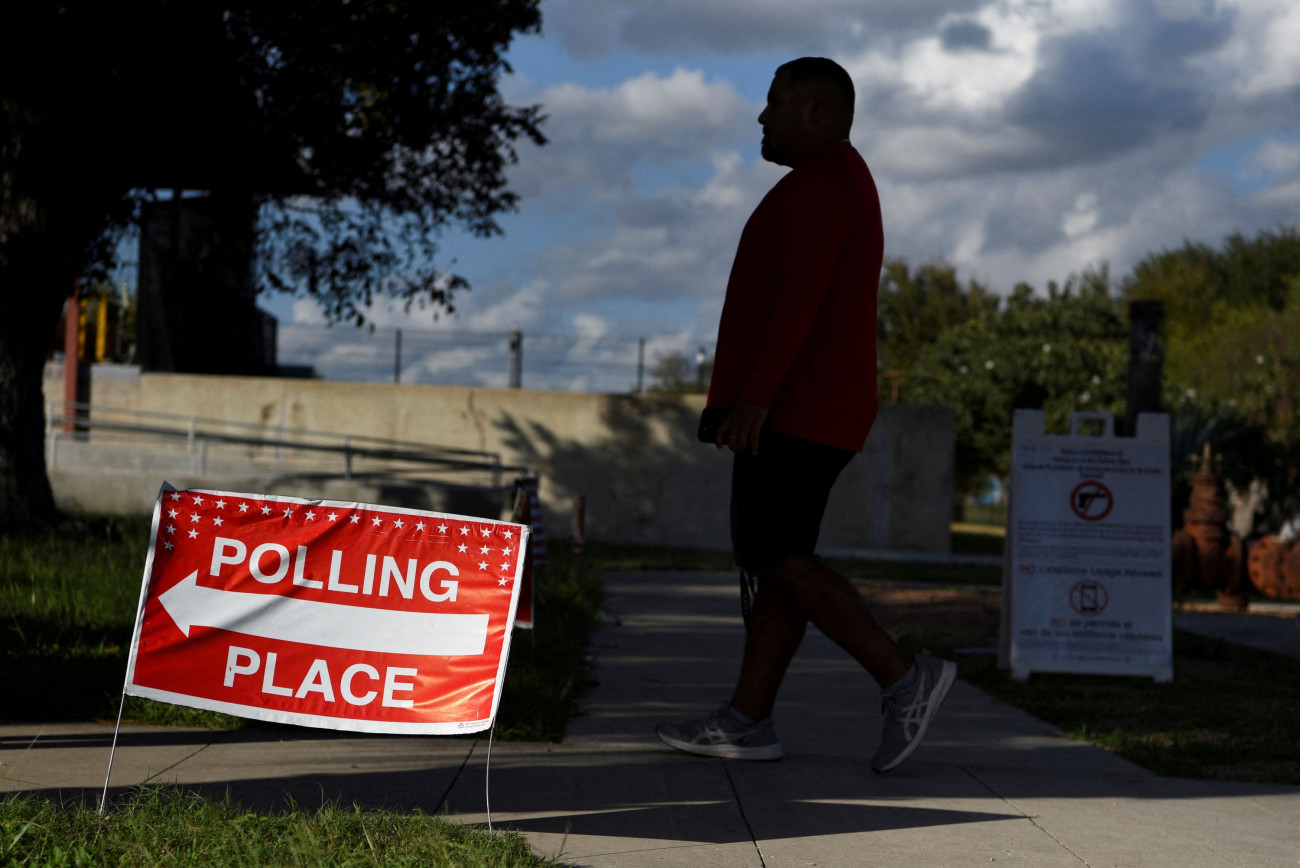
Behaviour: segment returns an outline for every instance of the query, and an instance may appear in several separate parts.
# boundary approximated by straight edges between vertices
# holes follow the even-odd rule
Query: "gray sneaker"
[[[670,746],[686,752],[703,756],[747,760],[778,760],[784,755],[770,718],[748,725],[739,723],[730,712],[729,702],[724,701],[718,711],[703,719],[677,724],[659,723],[655,729],[660,739]]]
[[[877,772],[885,772],[900,766],[920,745],[930,724],[954,682],[957,668],[955,663],[919,655],[914,658],[918,677],[910,686],[891,695],[887,691],[882,697],[884,720],[880,745],[872,761],[872,768]]]

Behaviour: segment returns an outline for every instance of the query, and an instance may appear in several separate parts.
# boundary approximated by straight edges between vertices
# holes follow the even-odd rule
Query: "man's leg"
[[[740,674],[731,707],[756,721],[770,716],[784,674],[810,621],[857,660],[883,688],[902,680],[912,666],[912,656],[894,641],[871,614],[860,593],[844,578],[813,558],[791,557],[766,576],[756,598]]]
[[[760,580],[759,592],[755,597],[747,631],[741,670],[731,703],[732,708],[751,719],[761,720],[769,717],[786,671],[806,631],[808,620],[774,587],[771,577]]]

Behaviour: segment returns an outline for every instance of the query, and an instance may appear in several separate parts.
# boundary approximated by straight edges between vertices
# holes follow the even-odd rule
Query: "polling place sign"
[[[124,691],[129,694],[266,721],[370,732],[443,734],[473,732],[490,727],[499,703],[529,532],[526,525],[372,505],[204,490],[177,490],[165,484],[154,509],[150,544]]]
[[[1140,414],[1135,437],[1115,437],[1110,414],[1072,414],[1067,435],[1046,435],[1042,411],[1016,410],[1013,427],[1010,513],[1008,519],[1003,593],[1002,654],[1014,677],[1027,677],[1031,671],[1148,675],[1159,681],[1172,680],[1172,637],[1169,422],[1165,414]],[[1091,420],[1104,426],[1096,436],[1081,431],[1079,423]]]

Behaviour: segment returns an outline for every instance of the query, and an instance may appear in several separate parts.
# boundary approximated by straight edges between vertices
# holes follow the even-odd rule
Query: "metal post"
[[[79,370],[80,366],[79,347],[80,291],[81,279],[74,279],[72,292],[66,303],[65,316],[64,349],[64,401],[65,411],[63,425],[64,432],[71,433],[76,431],[75,410],[69,414],[66,409],[72,407],[80,400],[79,389]]]
[[[1163,304],[1159,300],[1132,301],[1129,306],[1130,329],[1127,403],[1123,434],[1135,436],[1138,413],[1161,411],[1164,347],[1160,339],[1160,328],[1163,317]]]
[[[508,387],[517,389],[521,388],[522,378],[522,332],[518,330],[510,330],[509,335],[510,363]]]
[[[638,357],[636,387],[636,393],[640,395],[643,391],[644,371],[645,349],[646,338],[640,337],[638,344]]]
[[[402,344],[402,329],[396,329],[395,351],[394,384],[400,383],[401,360]]]

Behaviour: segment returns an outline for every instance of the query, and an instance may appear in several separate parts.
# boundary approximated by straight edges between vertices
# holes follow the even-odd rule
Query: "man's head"
[[[852,123],[855,95],[851,78],[841,66],[827,58],[805,57],[784,64],[778,68],[768,94],[766,107],[757,120],[763,127],[762,157],[770,161],[793,168],[810,153],[826,144],[848,138]]]

